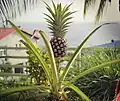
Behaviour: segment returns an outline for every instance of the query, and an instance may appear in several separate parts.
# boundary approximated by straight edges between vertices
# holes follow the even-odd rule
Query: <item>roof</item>
[[[15,32],[16,32],[15,28],[0,28],[0,40],[1,40],[9,35],[14,33]],[[23,30],[21,30],[22,32],[32,37],[33,35]],[[35,39],[39,39],[39,37],[35,36],[34,37]]]
[[[10,34],[14,33],[15,31],[15,29],[13,28],[0,28],[0,40],[4,38]]]

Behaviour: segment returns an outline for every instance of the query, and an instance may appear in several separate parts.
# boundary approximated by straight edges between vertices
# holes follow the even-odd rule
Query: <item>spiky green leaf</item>
[[[86,12],[88,8],[94,4],[95,4],[96,0],[85,0],[84,3],[84,17],[86,14]],[[105,1],[106,1],[107,0],[105,0]]]
[[[51,15],[45,14],[46,18],[45,18],[49,25],[48,26],[48,27],[51,31],[53,34],[53,36],[60,37],[64,37],[66,33],[66,30],[62,30],[65,28],[65,29],[69,27],[68,25],[69,25],[71,21],[70,20],[72,19],[71,15],[76,12],[70,12],[69,9],[72,4],[64,6],[63,8],[61,3],[60,3],[56,5],[54,4],[56,3],[52,2],[53,6],[53,10],[47,3],[45,3],[47,7],[46,7],[50,14]]]
[[[46,35],[43,31],[40,30],[39,32],[43,39],[47,48],[50,60],[50,63],[52,71],[52,74],[53,78],[52,76],[53,80],[53,87],[54,85],[56,89],[57,88],[58,78],[58,74],[56,65],[54,56],[51,45]]]
[[[18,87],[6,89],[6,90],[0,93],[0,98],[3,97],[5,97],[11,94],[12,94],[24,91],[35,90],[43,89],[46,90],[47,89],[48,91],[49,87],[45,86],[28,86],[26,87]]]
[[[74,82],[80,78],[90,73],[101,69],[106,66],[108,66],[112,64],[120,63],[120,59],[116,59],[116,60],[109,61],[98,65],[90,68],[87,70],[86,70],[78,75],[76,75],[78,76],[74,78],[73,77],[72,82]]]
[[[51,80],[50,76],[51,74],[50,73],[52,72],[49,72],[50,70],[48,66],[45,61],[41,55],[38,50],[38,47],[33,44],[30,39],[28,39],[22,31],[10,21],[8,20],[9,23],[15,28],[18,33],[26,42],[23,41],[24,44],[29,48],[30,48],[30,49],[36,57],[41,64],[43,69],[46,74],[47,78],[51,84]]]
[[[63,82],[63,83],[67,88],[71,88],[73,90],[80,96],[81,96],[82,99],[86,101],[91,101],[80,89],[76,86],[68,82]]]
[[[78,47],[71,58],[67,65],[60,78],[61,83],[65,78],[72,64],[78,55],[83,46],[94,33],[100,28],[105,25],[112,24],[117,24],[115,23],[105,23],[101,25],[94,29],[83,41]]]

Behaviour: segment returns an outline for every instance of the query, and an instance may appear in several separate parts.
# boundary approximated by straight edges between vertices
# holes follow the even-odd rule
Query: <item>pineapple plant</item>
[[[68,101],[68,98],[66,93],[68,92],[66,88],[68,88],[74,90],[81,98],[80,100],[82,101],[82,99],[85,101],[91,101],[78,87],[73,84],[74,83],[80,78],[85,77],[87,74],[92,73],[96,71],[105,67],[111,66],[111,64],[113,64],[120,63],[120,59],[113,59],[106,62],[106,61],[96,65],[80,73],[70,80],[66,80],[67,74],[71,71],[69,71],[72,64],[75,60],[83,46],[94,33],[103,26],[105,25],[112,24],[110,23],[106,23],[101,25],[96,28],[83,40],[81,44],[79,44],[72,56],[70,60],[67,64],[65,68],[65,69],[61,70],[64,72],[60,74],[59,74],[57,70],[57,68],[54,55],[52,53],[52,48],[48,39],[48,38],[44,32],[40,30],[35,30],[38,32],[39,32],[46,46],[48,55],[50,62],[49,67],[43,57],[40,53],[37,45],[33,44],[31,40],[25,36],[25,35],[15,24],[8,20],[7,20],[13,27],[14,28],[15,28],[18,33],[24,40],[20,41],[34,54],[35,57],[41,65],[45,73],[47,80],[49,84],[47,85],[43,85],[39,86],[33,85],[26,87],[13,88],[7,89],[1,92],[0,93],[0,100],[1,98],[3,99],[7,96],[9,96],[13,94],[17,94],[19,92],[24,92],[30,90],[39,90],[40,92],[40,96],[37,95],[38,99],[43,101],[47,101],[46,99],[40,99],[45,97],[49,98],[48,101],[64,101]],[[30,98],[28,99],[31,99],[31,95]],[[27,98],[26,100],[28,100]]]
[[[58,3],[56,6],[54,2],[52,2],[53,6],[53,8],[51,7],[46,3],[44,4],[46,4],[46,8],[50,14],[51,15],[44,13],[46,17],[47,18],[45,18],[48,24],[48,28],[51,30],[52,36],[51,40],[50,41],[54,54],[54,57],[64,57],[66,55],[67,51],[67,42],[65,38],[65,36],[68,30],[69,25],[72,23],[71,18],[72,20],[72,16],[71,16],[74,12],[69,11],[70,9],[70,5],[71,7],[72,3],[68,5],[65,5],[63,8],[61,3]]]

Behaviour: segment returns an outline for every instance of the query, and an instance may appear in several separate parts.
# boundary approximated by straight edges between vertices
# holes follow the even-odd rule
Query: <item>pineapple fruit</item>
[[[60,3],[56,5],[54,4],[56,3],[52,2],[53,6],[53,8],[51,7],[46,3],[44,4],[46,4],[46,8],[50,14],[50,15],[46,13],[44,13],[46,17],[47,18],[45,18],[48,24],[48,28],[51,30],[52,36],[51,40],[50,41],[54,54],[55,57],[64,57],[66,55],[67,49],[67,43],[66,39],[64,39],[65,36],[67,32],[69,26],[72,22],[71,21],[72,17],[70,16],[75,12],[70,12],[69,9],[70,11],[70,6],[73,4],[65,5],[63,8],[61,3]]]

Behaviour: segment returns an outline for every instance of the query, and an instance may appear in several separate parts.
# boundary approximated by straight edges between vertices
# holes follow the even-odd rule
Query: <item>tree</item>
[[[40,0],[0,0],[0,22],[2,22],[2,24],[7,20],[15,19],[17,16],[21,16],[23,13],[24,11],[24,13],[30,9],[30,8],[35,6],[38,2]]]
[[[111,5],[112,1],[116,1],[114,0],[99,0],[99,4],[98,6],[99,6],[97,10],[96,18],[96,22],[97,20],[98,22],[103,15],[103,11],[104,12],[106,6],[110,6],[110,3]],[[85,0],[84,5],[84,15],[86,15],[86,11],[87,11],[89,7],[95,5],[95,4],[98,0]],[[118,0],[119,2],[118,1],[119,5],[118,3],[119,8],[118,6],[119,12],[120,10],[120,0]],[[109,2],[109,5],[106,5],[108,4]]]

